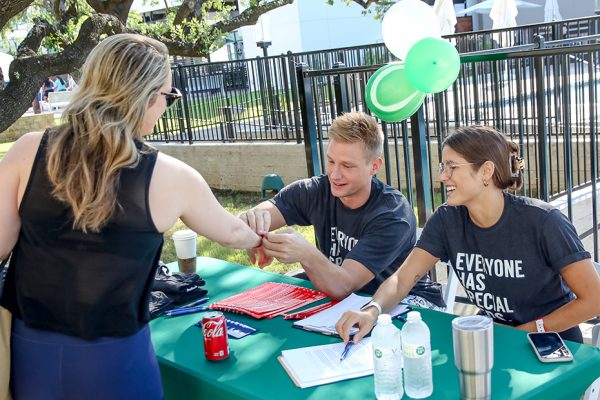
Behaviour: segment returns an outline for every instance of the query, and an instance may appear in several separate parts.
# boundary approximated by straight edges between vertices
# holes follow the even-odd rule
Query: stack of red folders
[[[209,307],[212,309],[230,312],[246,314],[258,319],[275,317],[322,299],[326,297],[326,295],[315,290],[288,284],[272,282],[266,282],[256,287],[223,300],[214,303]]]

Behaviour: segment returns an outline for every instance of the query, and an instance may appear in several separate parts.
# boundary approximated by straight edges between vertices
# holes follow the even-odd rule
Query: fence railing
[[[598,261],[597,183],[598,179],[598,97],[600,44],[595,43],[564,47],[565,41],[546,42],[547,48],[514,52],[462,55],[460,77],[446,92],[427,96],[423,107],[408,121],[393,124],[381,123],[386,139],[384,159],[384,179],[390,184],[404,191],[411,202],[416,205],[421,223],[446,199],[435,167],[441,159],[441,142],[457,127],[473,124],[492,125],[518,143],[526,163],[525,185],[520,193],[548,201],[566,196],[567,214],[572,221],[575,217],[574,209],[578,204],[586,206],[589,214],[575,225],[582,236],[592,238],[594,257]],[[310,174],[319,174],[325,170],[324,145],[331,120],[344,111],[358,110],[370,113],[365,104],[364,86],[369,78],[380,66],[355,67],[321,70],[312,70],[305,66],[297,68],[304,132]],[[587,186],[591,187],[591,195],[575,200],[574,192]],[[333,88],[323,88],[322,81],[333,82]],[[594,42],[596,37],[576,40]]]
[[[297,53],[243,60],[193,65],[180,65],[173,67],[173,82],[183,93],[183,100],[161,118],[149,140],[168,142],[215,142],[271,140],[302,142],[303,136],[296,67],[306,63],[312,70],[322,70],[337,67],[358,67],[384,64],[395,59],[383,43],[329,50]],[[540,24],[526,25],[508,29],[472,32],[446,36],[455,42],[460,53],[518,45],[532,45],[535,34],[543,34],[548,41],[599,33],[600,16]],[[319,111],[319,118],[326,125],[334,114],[335,105],[332,101],[333,78],[315,78],[314,90],[321,98],[322,107]],[[365,79],[348,81],[348,85],[354,93],[351,99],[359,97],[364,89]]]

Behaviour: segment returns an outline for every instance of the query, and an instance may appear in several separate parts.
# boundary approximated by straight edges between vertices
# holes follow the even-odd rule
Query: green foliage
[[[202,4],[200,12],[197,18],[188,18],[178,25],[174,25],[177,8],[173,6],[169,8],[164,20],[146,24],[142,15],[135,11],[130,11],[127,22],[128,27],[143,34],[159,39],[164,38],[175,40],[187,45],[200,43],[199,50],[207,54],[221,47],[224,43],[223,32],[213,27],[214,23],[222,21],[230,17],[231,11],[235,9],[231,0],[208,0]],[[9,34],[22,26],[26,26],[29,30],[36,20],[43,20],[58,28],[57,32],[49,35],[42,40],[42,52],[58,52],[76,39],[81,25],[87,16],[94,11],[85,0],[68,0],[75,8],[77,17],[71,19],[61,26],[59,20],[53,11],[54,0],[35,0],[32,4],[19,14],[11,19],[0,33],[0,48],[4,48],[10,53],[15,54],[17,44],[9,40]],[[144,3],[159,5],[163,1],[148,0]],[[249,5],[259,4],[261,0],[250,0]]]
[[[141,33],[153,37],[158,38],[165,37],[189,45],[201,43],[200,50],[207,54],[221,47],[224,43],[223,32],[213,27],[214,23],[222,21],[228,18],[234,7],[221,0],[212,0],[203,3],[200,11],[200,15],[196,18],[186,18],[179,24],[174,24],[175,20],[177,9],[173,7],[168,10],[163,20],[150,23],[146,23],[141,15],[135,11],[130,11],[127,23],[128,27]]]
[[[37,20],[46,20],[50,25],[58,26],[60,21],[52,10],[53,5],[53,1],[45,0],[35,0],[32,4],[20,13],[11,19],[0,33],[0,47],[8,49],[10,53],[15,53],[16,49],[15,44],[9,40],[9,34],[20,27],[25,26],[29,29]],[[44,38],[42,42],[42,52],[47,53],[57,52],[76,39],[81,25],[87,16],[92,12],[92,8],[84,0],[71,0],[77,11],[77,18],[70,19],[61,26],[59,33],[51,34]]]
[[[385,13],[396,1],[394,0],[378,0],[366,9],[362,11],[362,15],[371,15],[378,20],[382,19]],[[337,0],[343,3],[347,6],[351,5],[357,1],[351,0]],[[335,0],[325,0],[325,3],[332,6],[335,2]]]

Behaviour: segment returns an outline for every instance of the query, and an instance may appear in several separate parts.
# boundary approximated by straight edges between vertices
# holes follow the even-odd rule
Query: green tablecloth
[[[292,322],[279,317],[268,320],[256,320],[243,315],[225,314],[229,317],[259,329],[259,333],[237,340],[229,339],[231,354],[228,359],[211,363],[204,358],[202,330],[195,326],[203,314],[192,314],[173,318],[159,318],[151,322],[152,340],[161,369],[166,399],[364,399],[374,398],[373,380],[371,376],[301,390],[295,386],[277,360],[282,350],[336,342],[336,338],[292,328]],[[600,374],[600,350],[594,347],[567,342],[574,355],[572,363],[544,364],[538,361],[528,343],[525,332],[496,325],[494,329],[495,350],[494,354],[495,362],[492,374],[493,399],[577,399]],[[312,287],[309,282],[205,257],[198,257],[198,273],[205,279],[211,302],[220,300],[268,281],[283,282]],[[434,389],[432,399],[459,399],[458,374],[453,360],[451,321],[455,316],[429,310],[420,310],[431,331]],[[168,267],[176,270],[176,264]]]

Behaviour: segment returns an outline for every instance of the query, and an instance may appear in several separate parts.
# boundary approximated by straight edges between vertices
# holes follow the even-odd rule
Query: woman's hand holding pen
[[[357,326],[360,330],[353,335],[353,343],[358,343],[365,335],[369,333],[375,324],[377,319],[377,309],[371,307],[359,312],[351,311],[345,312],[336,324],[336,330],[346,345],[350,339],[350,331],[353,326]]]

